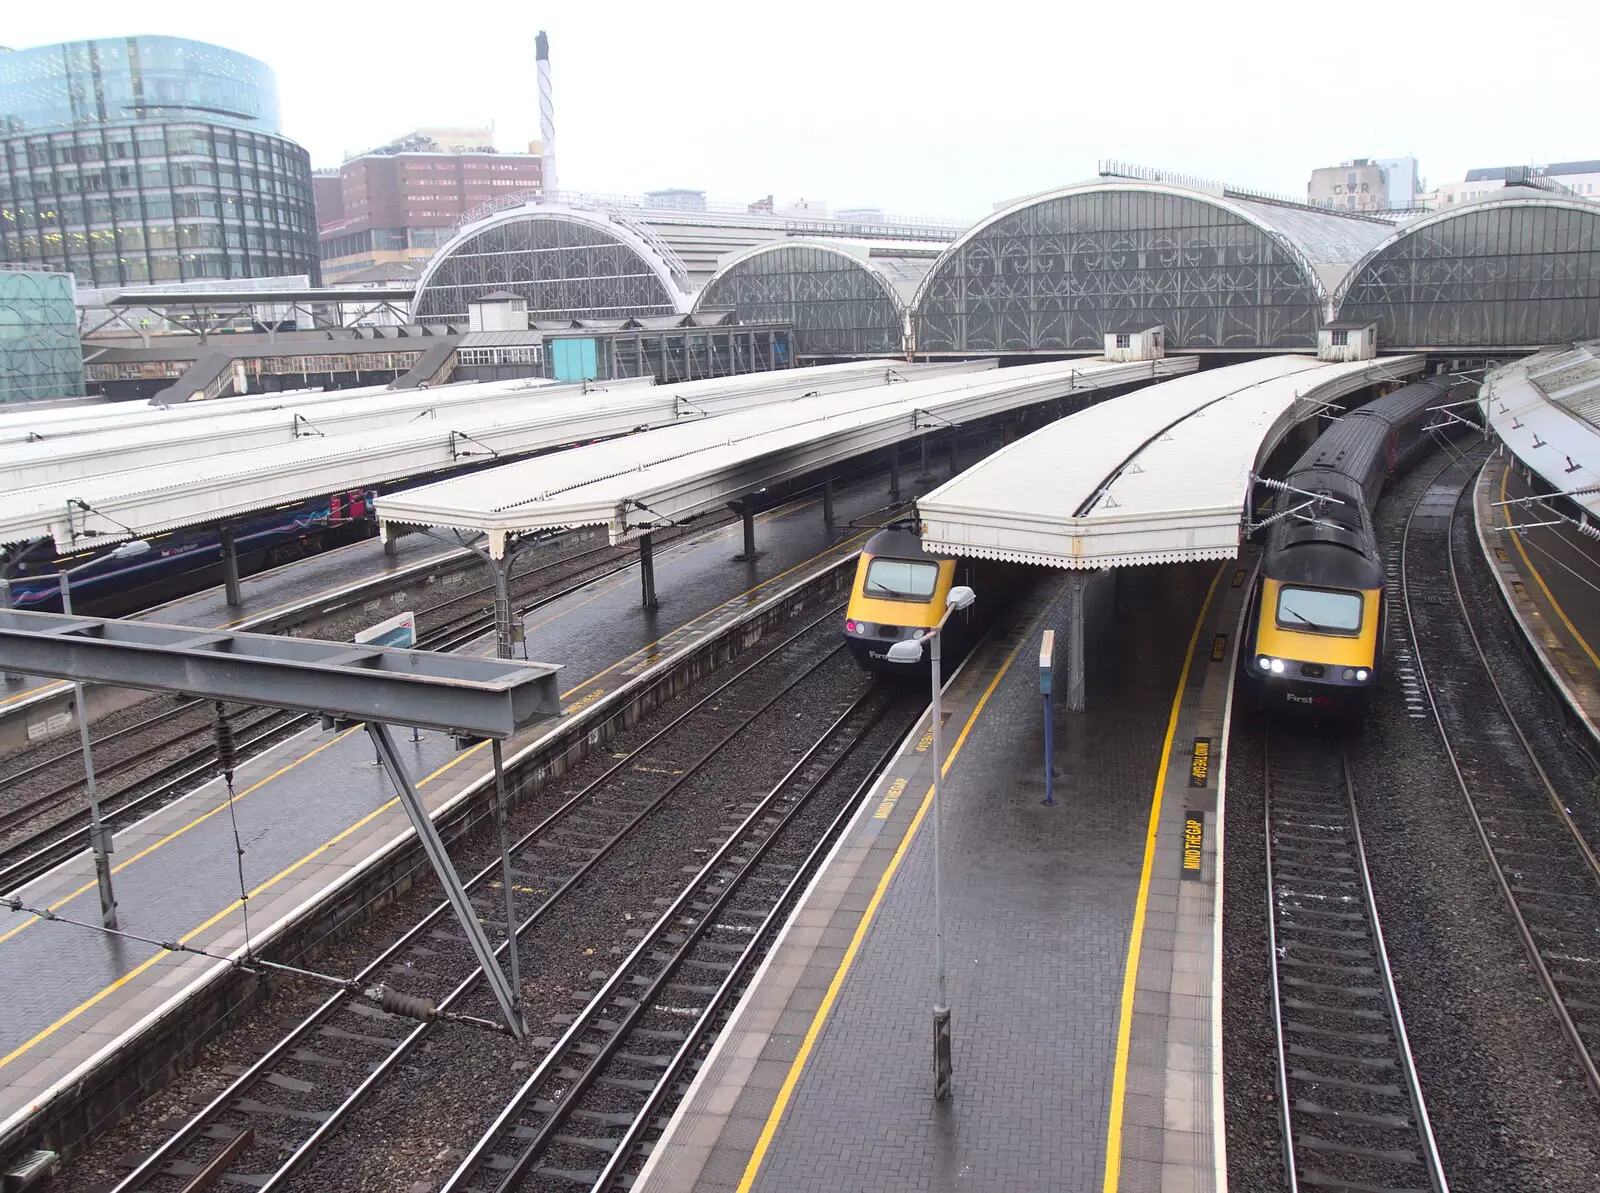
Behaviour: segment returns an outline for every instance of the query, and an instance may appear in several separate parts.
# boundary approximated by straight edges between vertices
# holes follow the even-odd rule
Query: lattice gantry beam
[[[560,715],[558,666],[245,633],[203,631],[188,627],[0,609],[0,670],[260,705],[503,739],[533,720]]]

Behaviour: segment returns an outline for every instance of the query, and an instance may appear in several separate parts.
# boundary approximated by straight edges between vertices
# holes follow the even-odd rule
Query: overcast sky
[[[80,0],[64,4],[7,5],[0,40],[15,47],[92,37],[165,32],[215,42],[263,58],[277,73],[285,129],[322,167],[423,124],[493,124],[501,150],[522,150],[538,133],[533,37],[541,27],[550,34],[562,188],[635,193],[668,186],[694,187],[722,200],[809,198],[909,215],[977,218],[999,201],[1091,176],[1099,158],[1115,158],[1303,197],[1310,169],[1360,156],[1417,155],[1428,184],[1460,178],[1469,166],[1600,157],[1600,74],[1592,56],[1600,34],[1600,7],[1591,0],[1455,0],[1351,5],[1175,0],[1129,4],[837,2],[526,2],[210,3],[164,6]]]

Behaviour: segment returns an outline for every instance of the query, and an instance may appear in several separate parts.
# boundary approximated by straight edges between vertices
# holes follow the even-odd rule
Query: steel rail
[[[498,1143],[515,1134],[522,1142],[510,1167],[496,1170],[494,1188],[510,1191],[523,1179],[565,1121],[575,1101],[602,1072],[605,1065],[727,903],[763,859],[782,831],[836,771],[878,719],[861,729],[795,801],[755,847],[747,836],[769,812],[796,776],[880,692],[875,684],[861,694],[757,803],[713,853],[593,995],[441,1187],[440,1193],[458,1193],[479,1170]],[[750,854],[720,888],[706,911],[697,911],[697,923],[636,998],[634,1005],[595,1054],[587,1058],[581,1073],[569,1081],[555,1106],[534,1134],[522,1140],[516,1121],[560,1065],[575,1063],[574,1050],[616,994],[631,982],[639,963],[672,933],[685,909],[738,849],[750,849]]]
[[[900,748],[901,742],[893,741],[888,744],[812,848],[764,918],[752,933],[750,943],[733,965],[716,992],[709,999],[705,1013],[695,1022],[624,1134],[616,1142],[614,1150],[592,1186],[593,1193],[603,1193],[615,1186],[627,1166],[700,1048],[713,1038],[720,1022],[745,991],[753,968],[765,957],[774,934],[783,927],[795,901],[799,899],[887,763]]]
[[[1331,743],[1338,757],[1338,792],[1301,790],[1288,793],[1298,811],[1282,811],[1275,802],[1274,728],[1269,724],[1264,740],[1265,838],[1271,983],[1287,1188],[1408,1189],[1413,1186],[1375,1183],[1392,1170],[1421,1166],[1434,1193],[1448,1193],[1449,1188],[1412,1053],[1373,890],[1346,751],[1342,742]],[[1372,1054],[1385,1046],[1377,1033],[1332,1029],[1299,1020],[1319,1017],[1390,1029],[1390,1055]],[[1377,1168],[1375,1175],[1309,1170],[1305,1153]],[[1405,1081],[1403,1099],[1360,1078],[1381,1073],[1392,1064]],[[1293,1096],[1295,1086],[1337,1096],[1354,1095],[1352,1107],[1326,1106]],[[1375,992],[1365,983],[1377,976],[1384,1009],[1381,1014],[1338,1003],[1371,1001]],[[1333,1001],[1289,1002],[1281,987],[1289,982]],[[1294,1132],[1298,1120],[1333,1128],[1338,1140]],[[1360,912],[1351,912],[1347,880],[1337,876],[1352,870],[1359,884]],[[1410,1120],[1383,1111],[1381,1103],[1401,1100],[1410,1108]],[[1403,1134],[1414,1137],[1419,1154],[1413,1155],[1387,1136]],[[1280,839],[1299,841],[1284,860],[1274,854],[1274,843]],[[1320,766],[1310,737],[1300,737],[1301,756]],[[1377,1112],[1360,1100],[1364,1096],[1381,1105]],[[1366,933],[1347,925],[1359,916]],[[1378,1137],[1370,1142],[1359,1137],[1363,1128]],[[1279,921],[1287,906],[1292,908],[1287,926]],[[1354,1069],[1354,1079],[1338,1076]]]
[[[1600,1098],[1600,1069],[1582,1036],[1540,948],[1496,851],[1464,772],[1428,675],[1421,642],[1418,636],[1407,561],[1416,506],[1407,520],[1401,543],[1401,584],[1408,628],[1422,686],[1452,772],[1513,923],[1564,1034],[1570,1042],[1592,1092]],[[1458,612],[1471,637],[1478,661],[1489,681],[1501,711],[1514,732],[1553,811],[1584,860],[1591,879],[1600,884],[1600,863],[1574,822],[1523,732],[1489,664],[1465,602],[1454,558],[1453,533],[1461,496],[1474,475],[1470,471],[1459,486],[1445,533],[1445,551]],[[1446,473],[1464,463],[1476,470],[1484,461],[1464,458],[1452,461],[1434,475],[1430,490]]]
[[[113,1193],[130,1193],[145,1186],[205,1132],[209,1125],[259,1082],[334,1015],[357,999],[357,994],[450,912],[448,903],[440,902],[351,979],[350,987],[334,994],[291,1030],[118,1183]],[[575,809],[589,802],[609,779],[751,673],[837,614],[836,605],[744,666],[566,800],[509,848],[515,854],[543,838]],[[370,1094],[381,1076],[386,1074],[429,1033],[433,1023],[421,1023],[404,1037],[397,1037],[395,1050],[347,1096],[312,1133],[318,1145]],[[264,1190],[279,1186],[307,1163],[316,1148],[304,1140],[276,1171],[251,1182]],[[835,647],[740,724],[741,730],[844,646]],[[447,1012],[483,975],[475,966],[439,1006]],[[497,857],[464,884],[469,892],[499,878],[500,864]],[[517,938],[545,916],[560,892],[556,893],[516,928]],[[653,804],[618,834],[616,841],[643,821],[657,804]],[[509,945],[504,940],[496,950],[497,959]],[[593,868],[593,860],[582,868],[580,875]]]

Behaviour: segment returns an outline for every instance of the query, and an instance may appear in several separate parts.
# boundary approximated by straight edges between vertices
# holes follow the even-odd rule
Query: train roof
[[[891,525],[876,532],[867,541],[861,550],[863,554],[875,557],[880,556],[902,559],[922,559],[937,560],[947,558],[929,553],[924,549],[920,535],[905,525]]]

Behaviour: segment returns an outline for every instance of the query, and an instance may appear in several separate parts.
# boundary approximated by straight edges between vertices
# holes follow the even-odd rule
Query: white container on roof
[[[1493,432],[1522,463],[1540,475],[1554,492],[1565,494],[1590,514],[1600,517],[1600,342],[1588,342],[1564,348],[1552,348],[1489,373],[1479,393],[1479,406]]]
[[[597,444],[381,497],[376,507],[385,524],[443,527],[488,534],[492,554],[503,555],[511,535],[560,527],[605,524],[615,542],[714,509],[765,487],[932,431],[1075,393],[1194,370],[1194,357],[1130,364],[1076,360],[933,378],[866,392],[816,396],[728,416],[711,423],[680,426],[609,443]]]
[[[710,423],[724,410],[787,400],[804,393],[905,386],[907,376],[955,374],[984,366],[976,362],[949,366],[859,364],[790,370],[661,387],[633,386],[607,392],[566,385],[564,397],[542,394],[539,402],[472,419],[422,419],[365,433],[306,439],[261,450],[198,455],[183,463],[125,471],[0,493],[0,543],[13,544],[49,536],[63,550],[210,523],[346,490],[381,485],[503,456],[514,456],[679,422]]]
[[[1422,369],[1422,357],[1386,358],[1378,361],[1326,364],[1307,356],[1268,357],[1167,382],[1091,407],[1017,441],[917,501],[926,549],[935,552],[1075,569],[1235,557],[1254,472],[1291,427],[1341,397],[1381,380],[1393,380]]]

